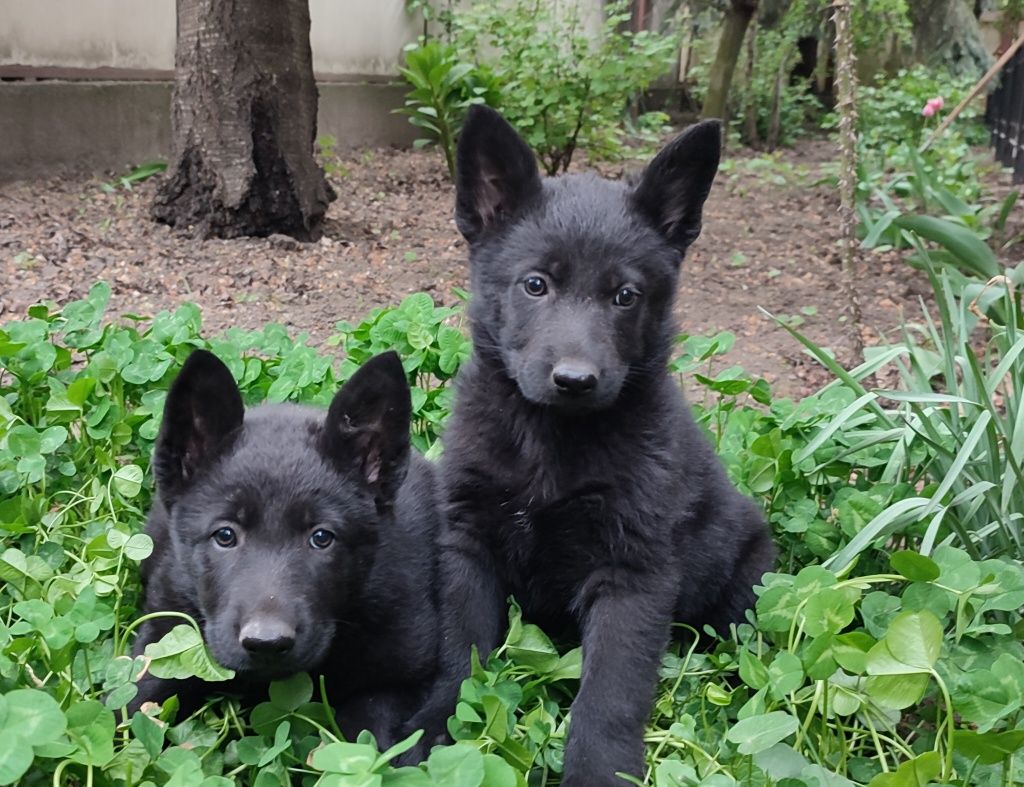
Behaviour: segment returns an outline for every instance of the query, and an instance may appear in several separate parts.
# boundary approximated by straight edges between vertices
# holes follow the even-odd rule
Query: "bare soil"
[[[454,303],[453,287],[467,286],[466,249],[452,218],[453,190],[437,151],[364,150],[336,163],[332,181],[339,196],[329,209],[326,233],[319,242],[303,244],[286,237],[201,241],[153,222],[148,214],[157,178],[131,188],[103,189],[103,179],[78,177],[17,182],[0,187],[0,322],[21,316],[29,305],[45,299],[61,303],[83,296],[96,280],[108,280],[113,290],[111,313],[151,314],[191,300],[202,306],[206,331],[212,335],[232,325],[250,328],[277,321],[320,342],[340,320],[357,321],[371,308],[391,304],[416,291],[428,291],[438,303]],[[780,395],[801,396],[817,387],[827,377],[791,337],[761,313],[759,307],[800,324],[800,330],[849,361],[853,329],[840,320],[849,299],[839,284],[837,193],[825,177],[836,151],[827,141],[808,141],[767,164],[742,155],[729,157],[707,204],[703,233],[686,259],[677,308],[682,329],[692,334],[731,330],[738,339],[727,360],[766,378]],[[892,256],[865,256],[857,287],[863,311],[863,340],[870,345],[898,325],[902,313],[919,314],[918,298],[928,291],[923,277]],[[601,167],[604,173],[614,177],[629,167]]]

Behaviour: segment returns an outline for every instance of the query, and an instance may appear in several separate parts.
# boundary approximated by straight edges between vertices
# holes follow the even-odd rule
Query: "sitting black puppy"
[[[541,180],[532,150],[494,110],[474,105],[467,116],[458,147],[456,222],[470,247],[472,356],[459,372],[456,403],[446,433],[442,465],[447,511],[441,558],[445,634],[443,679],[413,724],[434,733],[453,707],[474,643],[484,656],[500,643],[506,627],[506,597],[514,594],[526,617],[554,635],[582,641],[582,681],[571,711],[562,787],[600,787],[624,784],[617,772],[641,776],[644,764],[643,734],[673,620],[726,633],[755,602],[753,587],[773,564],[774,549],[759,506],[732,486],[711,445],[696,424],[668,365],[677,328],[673,310],[683,255],[700,232],[703,205],[720,162],[719,124],[702,122],[662,149],[634,185],[581,174]]]
[[[156,546],[142,568],[146,612],[175,610],[197,619],[215,659],[238,674],[223,689],[262,700],[269,680],[302,671],[324,674],[330,701],[347,736],[369,728],[383,746],[393,743],[400,724],[415,711],[421,691],[436,670],[438,617],[433,585],[436,560],[433,546],[439,521],[432,466],[409,449],[410,394],[401,363],[393,352],[370,359],[335,396],[327,412],[295,405],[265,405],[245,411],[239,390],[227,367],[208,351],[196,351],[189,357],[169,393],[154,456],[157,495],[146,527]],[[199,680],[166,680],[146,675],[131,708],[177,695],[184,711],[196,709],[211,688]],[[137,655],[181,621],[169,616],[144,623],[133,648]]]

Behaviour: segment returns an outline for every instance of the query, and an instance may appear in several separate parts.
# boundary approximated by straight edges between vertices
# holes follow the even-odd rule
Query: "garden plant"
[[[680,336],[672,369],[702,391],[693,404],[739,488],[763,501],[780,549],[779,571],[766,575],[750,620],[707,650],[674,647],[664,659],[657,699],[646,737],[651,785],[682,785],[1011,785],[1022,781],[1024,679],[1021,472],[1024,450],[1024,366],[1019,295],[1009,279],[985,293],[960,295],[938,265],[928,267],[941,306],[939,322],[908,326],[902,339],[849,372],[791,328],[836,375],[834,382],[798,402],[775,398],[767,384],[724,362],[734,336]],[[468,353],[458,310],[436,307],[425,293],[346,325],[320,351],[275,325],[205,339],[198,309],[189,305],[154,316],[104,314],[109,289],[101,282],[84,299],[61,308],[42,304],[0,327],[0,716],[0,782],[183,785],[250,784],[399,785],[537,785],[558,783],[570,703],[580,675],[581,651],[561,649],[510,605],[508,638],[493,654],[477,654],[448,727],[456,743],[436,749],[421,767],[392,768],[391,762],[413,739],[382,753],[368,736],[344,741],[318,687],[303,674],[272,685],[264,702],[250,709],[215,693],[198,713],[182,719],[172,702],[126,716],[140,673],[224,679],[189,619],[135,661],[126,655],[137,623],[138,565],[153,546],[140,531],[151,493],[149,458],[168,384],[192,348],[210,348],[230,367],[248,402],[292,400],[324,404],[361,362],[385,347],[399,350],[414,391],[414,443],[430,456],[440,453],[453,376]],[[904,372],[900,391],[865,388],[870,375],[894,364]],[[982,326],[968,299],[980,296],[1003,315]]]
[[[623,155],[627,106],[658,77],[668,72],[677,47],[672,37],[648,31],[630,32],[628,3],[618,0],[606,5],[596,36],[589,28],[583,5],[576,0],[555,3],[536,0],[516,0],[502,5],[480,2],[435,12],[442,22],[443,36],[422,39],[406,50],[406,67],[401,71],[412,88],[403,111],[413,124],[431,133],[423,142],[436,141],[445,153],[450,173],[454,171],[453,146],[469,103],[484,103],[500,109],[533,148],[549,176],[567,170],[579,148],[595,159],[613,159]],[[665,115],[656,111],[640,118],[633,128],[642,139],[662,127]]]

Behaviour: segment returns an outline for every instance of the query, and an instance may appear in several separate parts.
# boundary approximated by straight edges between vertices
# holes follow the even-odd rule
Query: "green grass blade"
[[[793,462],[797,464],[809,457],[822,445],[854,415],[877,398],[874,393],[868,392],[857,399],[841,411],[825,426],[819,431],[817,435],[793,456]]]
[[[820,347],[803,335],[761,307],[758,307],[760,311],[775,322],[809,350],[812,355],[826,368],[834,374],[859,397],[863,396],[868,393],[854,377]],[[886,412],[874,401],[870,401],[869,406],[888,428],[893,428],[895,425]]]
[[[990,248],[973,231],[962,225],[946,220],[924,215],[904,215],[894,220],[896,226],[914,233],[921,237],[938,244],[953,254],[964,267],[981,276],[988,278],[998,275],[1000,268],[997,258]]]
[[[914,521],[921,518],[920,512],[930,504],[930,498],[912,497],[897,502],[889,506],[875,517],[842,548],[831,557],[824,561],[824,566],[840,572],[855,558],[876,539],[882,536],[904,522]]]
[[[930,515],[953,486],[961,480],[960,475],[967,463],[972,457],[975,447],[986,435],[987,428],[991,420],[991,415],[986,411],[982,411],[967,437],[962,444],[952,464],[931,499],[931,503],[926,508],[922,515]]]

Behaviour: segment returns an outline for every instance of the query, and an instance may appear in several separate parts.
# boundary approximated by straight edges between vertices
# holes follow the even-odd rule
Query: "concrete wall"
[[[80,83],[42,82],[0,84],[0,181],[70,170],[81,171],[123,170],[130,163],[138,164],[166,157],[170,146],[170,83],[146,82],[122,83]]]
[[[129,166],[169,157],[171,150],[170,113],[172,83],[157,81],[115,82],[45,81],[0,83],[0,182],[64,172],[124,172]],[[319,84],[318,134],[336,136],[338,150],[357,146],[410,145],[417,133],[404,117],[390,111],[402,103],[405,85],[385,82],[356,83],[324,82]]]
[[[123,171],[125,167],[170,155],[170,101],[176,29],[175,0],[0,0],[0,76],[28,79],[0,84],[0,181],[64,171]],[[318,133],[336,136],[339,148],[411,143],[417,134],[405,117],[391,113],[402,104],[405,86],[395,80],[403,46],[416,38],[422,22],[406,13],[404,0],[310,0],[312,50],[320,91]],[[83,81],[59,81],[61,77]]]
[[[105,67],[132,70],[170,71],[174,66],[174,50],[176,27],[175,0],[0,0],[0,66],[13,65],[85,69]],[[324,75],[396,75],[403,45],[415,39],[421,23],[406,12],[404,0],[310,0],[311,36],[315,72]]]

